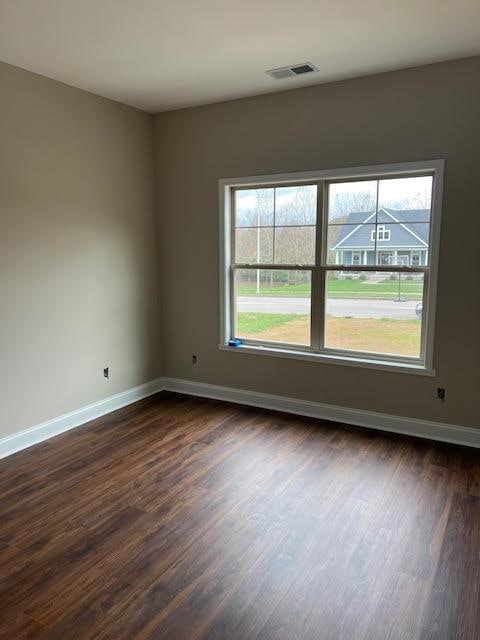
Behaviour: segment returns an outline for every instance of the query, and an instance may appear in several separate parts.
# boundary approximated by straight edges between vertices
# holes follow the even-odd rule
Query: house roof
[[[390,240],[377,240],[377,249],[401,247],[417,249],[428,247],[430,209],[400,210],[381,208],[377,215],[378,223],[384,225],[390,232]],[[372,232],[375,228],[375,211],[367,212],[351,212],[343,225],[339,229],[339,233],[334,242],[332,249],[363,249],[367,250],[375,248],[375,242],[372,238]]]

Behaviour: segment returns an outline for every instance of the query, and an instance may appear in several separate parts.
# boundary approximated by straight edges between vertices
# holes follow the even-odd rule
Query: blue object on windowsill
[[[228,342],[228,346],[235,347],[237,347],[241,345],[242,343],[240,339],[229,339]]]

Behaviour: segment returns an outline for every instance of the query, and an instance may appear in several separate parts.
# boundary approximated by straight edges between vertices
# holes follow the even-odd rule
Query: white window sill
[[[262,355],[322,363],[323,364],[332,364],[388,371],[395,373],[406,373],[434,377],[436,371],[421,364],[400,362],[377,359],[370,359],[350,356],[313,353],[307,352],[300,350],[281,348],[275,348],[270,346],[242,345],[235,347],[224,344],[220,344],[219,349],[225,351],[258,355]]]

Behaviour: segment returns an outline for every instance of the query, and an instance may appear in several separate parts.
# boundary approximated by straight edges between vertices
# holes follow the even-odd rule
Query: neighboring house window
[[[253,352],[384,367],[393,366],[409,371],[433,371],[432,356],[443,161],[434,161],[347,170],[220,180],[222,261],[221,347]],[[390,241],[388,252],[380,249],[377,243]],[[421,264],[420,253],[425,252],[425,265]]]
[[[421,261],[420,256],[420,252],[416,251],[414,252],[412,252],[412,256],[411,260],[412,262],[412,266],[419,266]]]
[[[376,239],[380,241],[390,241],[390,230],[385,228],[386,227],[382,225],[378,225],[380,226],[377,226],[376,230],[372,230],[371,235],[371,240],[374,241]]]

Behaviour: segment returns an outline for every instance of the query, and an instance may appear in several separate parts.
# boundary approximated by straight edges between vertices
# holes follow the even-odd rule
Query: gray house
[[[330,250],[334,252],[334,260],[335,264],[354,265],[372,265],[376,264],[387,265],[422,266],[427,265],[428,253],[430,210],[426,209],[412,210],[398,210],[383,208],[378,211],[376,226],[375,222],[376,216],[375,212],[353,212],[349,214],[344,224],[338,227],[339,231],[338,235],[329,241]],[[330,233],[336,228],[330,225]],[[375,259],[375,249],[377,253],[377,263]]]

